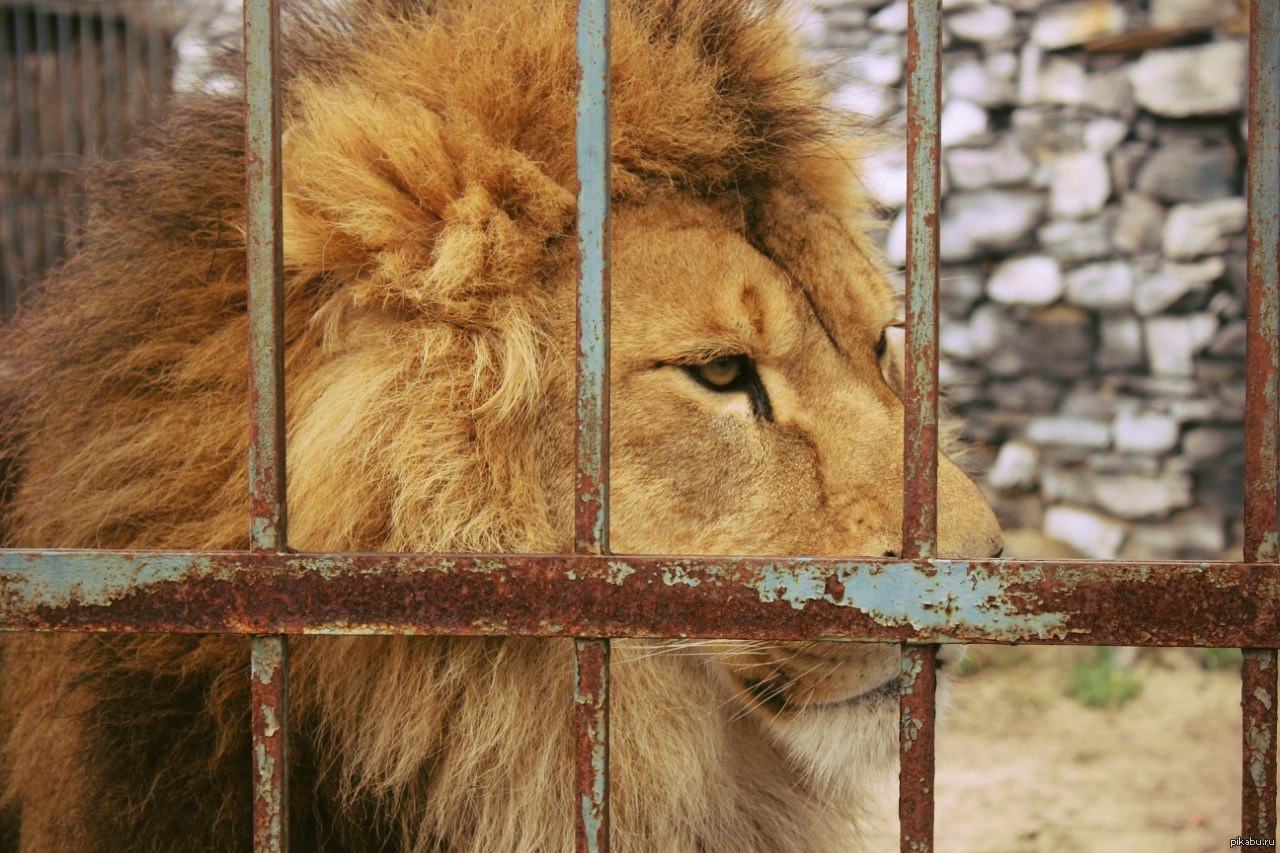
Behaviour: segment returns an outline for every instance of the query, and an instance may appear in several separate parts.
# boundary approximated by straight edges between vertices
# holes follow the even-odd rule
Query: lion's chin
[[[774,737],[814,782],[816,789],[834,792],[839,797],[851,798],[884,780],[897,763],[900,679],[895,677],[843,700],[811,706],[776,722],[771,728]],[[949,701],[950,673],[939,672],[937,698],[939,723],[945,714]]]

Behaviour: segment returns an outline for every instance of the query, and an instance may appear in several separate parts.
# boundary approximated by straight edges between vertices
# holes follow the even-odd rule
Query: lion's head
[[[350,6],[341,25],[313,11],[292,21],[286,56],[285,219],[290,544],[308,550],[563,552],[571,549],[575,242],[573,4],[566,1],[386,3]],[[895,300],[866,237],[855,152],[814,68],[801,59],[784,13],[771,1],[614,2],[613,126],[612,545],[616,553],[891,555],[901,539],[902,410],[893,363]],[[206,96],[185,107],[139,160],[101,172],[105,201],[81,255],[69,263],[13,335],[17,379],[41,393],[17,391],[8,450],[23,472],[5,516],[11,545],[243,548],[243,273],[235,100]],[[892,760],[896,731],[898,648],[865,643],[617,643],[614,829],[622,849],[819,850],[844,846],[863,783]],[[570,826],[566,644],[524,640],[312,638],[297,642],[296,709],[311,773],[295,789],[323,804],[299,818],[334,822],[333,837],[389,839],[411,850],[565,850]],[[208,671],[217,727],[239,725],[224,668],[242,665],[238,640],[114,642],[108,655],[67,651],[30,684],[64,683],[69,670],[100,668],[81,688],[120,694],[154,688],[152,673]],[[1000,549],[999,527],[976,487],[945,457],[939,460],[939,538],[943,554],[987,557]],[[48,747],[105,789],[149,786],[151,802],[199,798],[200,773],[159,793],[135,768],[86,768],[84,754]],[[11,764],[39,745],[43,708],[13,710],[23,742],[7,746]],[[10,779],[8,801],[30,803],[41,786],[29,770]],[[81,720],[120,711],[86,694]],[[98,720],[79,735],[87,741],[122,734]],[[32,654],[55,655],[31,639]]]

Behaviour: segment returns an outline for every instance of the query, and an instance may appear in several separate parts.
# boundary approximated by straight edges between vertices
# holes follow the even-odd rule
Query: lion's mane
[[[287,10],[284,47],[286,320],[291,545],[326,550],[548,552],[569,548],[570,361],[560,343],[570,308],[546,284],[574,268],[574,3],[376,0]],[[7,547],[246,548],[246,341],[242,108],[238,92],[181,96],[132,158],[94,166],[87,178],[92,207],[78,252],[54,271],[0,343],[0,543]],[[300,639],[296,651],[294,809],[297,849],[560,850],[569,807],[568,658],[564,643],[509,639]],[[85,849],[245,849],[249,809],[246,643],[237,637],[19,637],[5,642],[4,800],[32,850],[67,842]],[[801,59],[780,4],[737,0],[614,0],[611,181],[616,205],[674,191],[738,210],[745,234],[772,186],[784,180],[834,208],[855,206],[847,149],[817,69]],[[722,766],[735,733],[710,727],[701,697],[637,668],[617,710],[630,764],[620,770],[615,809],[623,847],[819,850],[814,828],[832,819],[819,797],[796,796],[771,768],[784,757],[760,754],[755,765]],[[549,448],[535,439],[547,418],[565,425],[565,442]],[[666,827],[646,823],[647,813],[683,816]]]

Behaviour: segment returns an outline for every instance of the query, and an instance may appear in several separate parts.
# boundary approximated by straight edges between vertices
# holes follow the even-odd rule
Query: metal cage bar
[[[937,343],[940,1],[910,0],[908,28],[908,241],[903,560],[610,556],[608,543],[609,107],[609,0],[578,0],[577,47],[581,75],[578,110],[579,242],[575,555],[297,554],[287,552],[284,470],[283,311],[278,0],[250,0],[245,5],[246,177],[250,347],[250,551],[242,552],[0,551],[0,630],[220,632],[251,634],[255,851],[287,849],[287,633],[559,636],[575,638],[574,713],[578,794],[577,848],[586,851],[608,850],[609,637],[827,638],[904,643],[900,722],[902,850],[926,851],[932,848],[936,642],[1238,646],[1246,649],[1242,673],[1244,834],[1275,838],[1277,654],[1280,643],[1280,569],[1277,565],[1277,283],[1280,264],[1280,10],[1272,0],[1253,0],[1250,65],[1248,410],[1246,417],[1246,553],[1239,563],[1146,562],[1114,563],[937,559]],[[99,135],[90,104],[98,96],[84,80],[85,135]],[[119,58],[104,31],[104,62]]]
[[[907,40],[907,148],[908,194],[906,212],[906,349],[904,387],[903,505],[903,556],[908,559],[931,558],[937,555],[938,370],[938,297],[940,173],[940,106],[941,0],[909,0]],[[903,647],[899,741],[900,769],[899,806],[901,850],[905,852],[933,850],[935,685],[936,646]]]
[[[1280,529],[1278,523],[1277,436],[1280,431],[1280,395],[1278,389],[1280,286],[1280,21],[1280,5],[1272,0],[1255,0],[1251,3],[1248,130],[1248,241],[1247,382],[1245,428],[1245,559],[1256,562],[1276,562]],[[1275,840],[1277,824],[1277,655],[1275,650],[1245,649],[1242,666],[1242,834],[1249,838]]]
[[[249,282],[249,495],[250,549],[255,552],[282,553],[287,547],[285,476],[282,205],[281,98],[277,65],[279,50],[279,0],[250,0],[244,4],[244,62],[246,113],[246,160],[247,262]],[[251,645],[251,681],[254,805],[254,846],[257,853],[278,853],[287,849],[287,740],[288,648],[284,635],[255,637]]]
[[[609,254],[611,187],[610,80],[610,0],[578,0],[575,40],[579,77],[576,123],[579,270],[577,288],[575,524],[575,554],[608,555],[609,479]],[[578,807],[575,813],[576,849],[581,853],[607,853],[609,846],[609,639],[575,639],[574,714]]]

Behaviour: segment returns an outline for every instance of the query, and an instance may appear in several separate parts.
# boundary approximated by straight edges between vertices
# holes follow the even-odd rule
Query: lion
[[[572,0],[355,0],[288,11],[282,61],[289,542],[306,551],[566,552],[572,549],[576,73]],[[777,1],[615,0],[613,7],[612,546],[617,553],[892,555],[900,544],[903,418],[891,343],[897,305],[866,232],[871,212],[857,178],[858,146]],[[55,271],[3,337],[3,545],[10,547],[241,549],[247,547],[246,324],[242,109],[236,92],[184,96],[131,159],[95,166],[89,177],[94,206],[79,251]],[[296,851],[562,851],[572,849],[571,641],[553,639],[305,636],[292,639],[290,832]],[[876,784],[896,759],[898,647],[836,642],[617,642],[613,656],[613,844],[621,851],[834,851],[858,848]],[[240,636],[26,635],[4,641],[1,701],[3,797],[10,846],[25,851],[246,850],[251,838],[248,641]],[[982,557],[999,552],[1002,535],[982,494],[950,458],[939,456],[939,538],[942,553]]]

